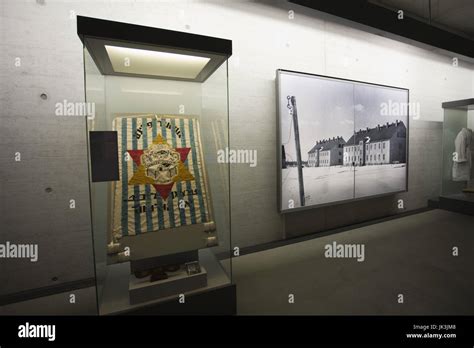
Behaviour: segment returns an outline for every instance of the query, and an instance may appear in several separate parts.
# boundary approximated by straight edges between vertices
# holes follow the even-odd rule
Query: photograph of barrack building
[[[328,139],[324,139],[316,142],[312,149],[308,153],[308,167],[318,167],[339,165],[343,165],[343,148],[346,143],[343,138],[338,136]]]
[[[358,198],[401,192],[407,190],[408,134],[408,109],[403,106],[408,104],[408,90],[361,83],[354,83],[323,77],[289,72],[280,75],[279,96],[280,123],[281,169],[280,177],[281,183],[280,207],[283,212],[298,207],[340,202]],[[400,109],[391,108],[387,105],[398,105]],[[289,112],[289,104],[293,109],[293,113]]]
[[[327,139],[318,140],[308,153],[308,167],[320,167],[342,165],[346,166],[353,165],[357,166],[406,163],[406,127],[403,121],[397,121],[392,123],[388,123],[371,128],[361,129],[356,132],[347,142],[340,136]]]
[[[406,127],[403,121],[397,121],[383,125],[378,125],[373,128],[360,129],[353,135],[343,147],[343,162],[344,166],[353,165],[361,166],[370,165],[391,164],[406,163]]]

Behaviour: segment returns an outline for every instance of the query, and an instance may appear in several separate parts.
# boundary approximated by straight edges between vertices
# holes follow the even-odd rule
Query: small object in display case
[[[188,274],[189,275],[196,274],[201,272],[201,268],[200,267],[199,262],[195,261],[194,262],[190,262],[185,264],[186,270]]]
[[[231,40],[79,16],[77,16],[78,34],[83,44],[86,103],[93,103],[95,115],[86,119],[87,130],[90,134],[89,151],[91,213],[95,251],[97,299],[100,314],[129,313],[140,312],[144,306],[154,306],[157,314],[179,294],[188,294],[207,301],[214,296],[200,295],[236,286],[232,283],[231,264],[229,194],[229,164],[216,161],[219,149],[228,148],[228,100],[227,61],[233,52]],[[207,312],[193,312],[193,314],[213,314],[211,310],[222,311],[222,304],[203,303],[201,307]],[[235,297],[229,295],[227,308],[231,311],[235,309]]]

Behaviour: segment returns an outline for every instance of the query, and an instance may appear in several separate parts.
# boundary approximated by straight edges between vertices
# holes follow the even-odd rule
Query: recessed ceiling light
[[[105,47],[114,71],[120,73],[169,77],[188,79],[195,79],[210,60],[210,58],[197,56],[180,54],[158,51],[140,49],[125,47],[105,45]]]
[[[232,41],[224,39],[158,28],[154,28],[81,16],[77,16],[77,32],[87,51],[97,67],[101,75],[109,76],[133,77],[195,82],[204,83],[222,64],[226,64],[227,60],[232,54]]]

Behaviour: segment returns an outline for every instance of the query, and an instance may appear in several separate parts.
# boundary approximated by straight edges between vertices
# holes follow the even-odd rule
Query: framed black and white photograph
[[[280,212],[287,212],[292,210],[405,191],[407,190],[408,128],[409,91],[407,89],[283,70],[277,70],[278,115],[279,176]]]

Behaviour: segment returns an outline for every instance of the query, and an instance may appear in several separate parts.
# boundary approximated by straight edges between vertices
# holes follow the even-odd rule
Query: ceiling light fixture
[[[195,79],[210,60],[211,58],[149,50],[115,46],[105,45],[106,50],[112,65],[115,72],[136,74],[143,75],[161,76],[174,77],[190,79]]]

